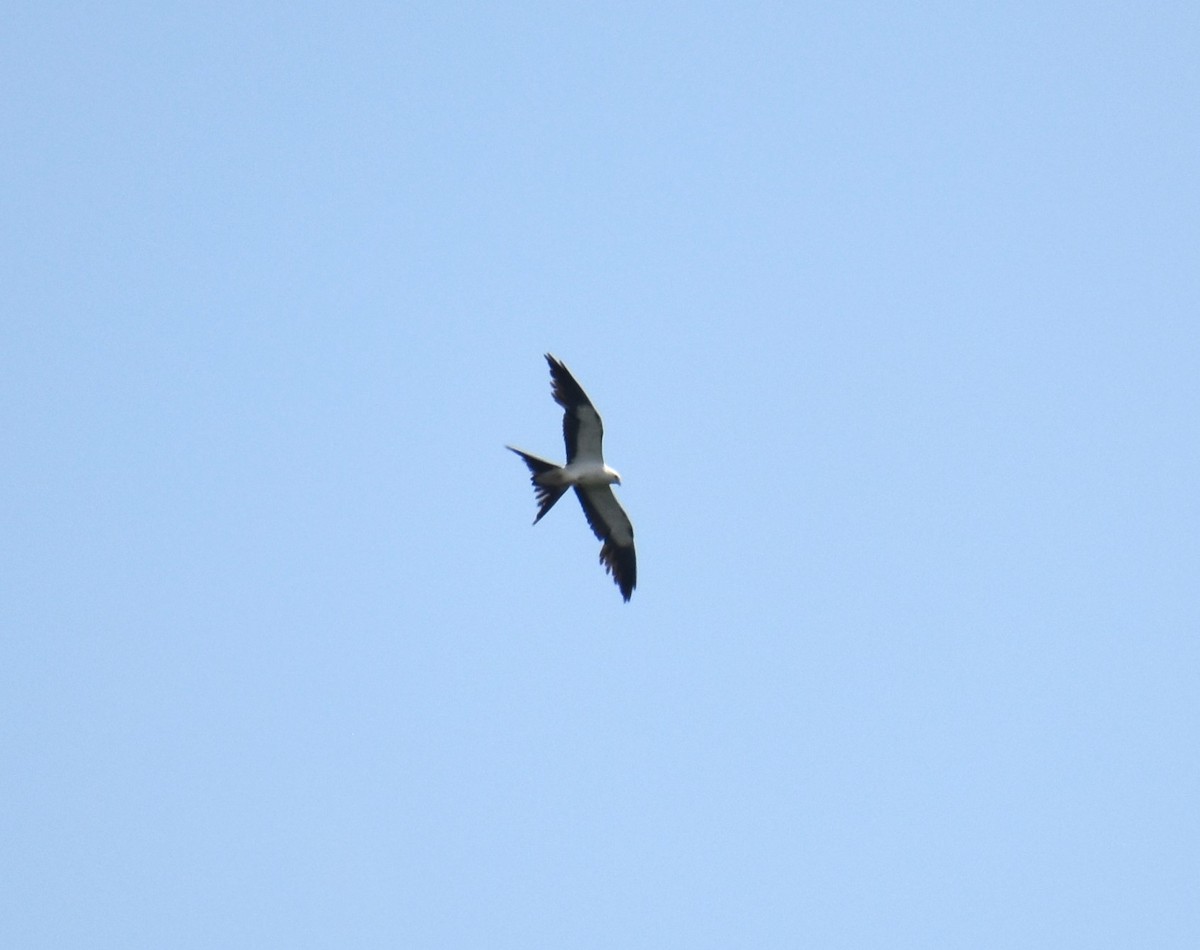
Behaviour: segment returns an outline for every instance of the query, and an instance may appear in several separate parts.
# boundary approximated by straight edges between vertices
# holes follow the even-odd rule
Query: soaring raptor
[[[510,446],[506,447],[520,456],[529,469],[539,507],[535,525],[569,488],[574,488],[590,527],[602,544],[600,560],[612,577],[627,603],[636,585],[636,556],[631,522],[614,495],[610,485],[621,484],[620,474],[604,463],[602,452],[603,427],[601,419],[588,397],[563,363],[550,354],[545,354],[551,373],[553,398],[564,409],[563,428],[566,450],[566,464],[561,466]]]

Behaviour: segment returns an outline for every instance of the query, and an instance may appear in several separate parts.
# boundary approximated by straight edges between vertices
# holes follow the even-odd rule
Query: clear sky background
[[[16,948],[466,947],[1189,948],[1200,943],[1200,9],[1197,3],[7,4],[0,36],[0,258],[3,469],[0,582],[0,946]],[[570,498],[538,525],[526,472],[504,443],[560,458],[561,414],[550,398],[545,350],[564,358],[605,417],[606,449],[637,531],[640,585],[628,606],[597,562],[599,546]]]

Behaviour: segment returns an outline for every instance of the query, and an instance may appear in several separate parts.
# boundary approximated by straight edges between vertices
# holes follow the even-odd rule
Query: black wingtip
[[[552,395],[555,401],[565,409],[571,409],[581,405],[592,406],[590,399],[563,362],[547,352],[545,356],[550,369],[552,384]]]
[[[602,547],[599,560],[608,574],[612,576],[625,602],[629,602],[637,582],[636,554],[632,545],[622,546],[607,540]]]

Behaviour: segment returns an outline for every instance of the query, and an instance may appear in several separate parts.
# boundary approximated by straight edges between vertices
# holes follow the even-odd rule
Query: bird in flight
[[[530,471],[538,507],[535,525],[569,488],[574,488],[590,527],[602,544],[600,561],[612,576],[624,600],[628,602],[636,585],[636,559],[632,523],[614,495],[611,486],[622,483],[619,474],[604,462],[602,452],[603,427],[601,419],[588,397],[563,363],[550,354],[545,354],[551,373],[553,398],[564,409],[563,428],[566,451],[566,465],[560,466],[511,446],[505,446],[521,457]]]

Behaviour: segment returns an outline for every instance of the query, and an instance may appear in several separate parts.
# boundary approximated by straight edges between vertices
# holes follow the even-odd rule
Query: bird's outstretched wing
[[[629,601],[637,580],[637,569],[632,524],[609,486],[593,488],[576,486],[575,490],[589,524],[595,534],[603,543],[600,555],[600,561],[612,576],[625,601]]]
[[[563,431],[568,465],[577,462],[592,462],[603,464],[602,446],[603,428],[601,418],[584,391],[563,363],[550,354],[545,354],[552,377],[552,393],[555,400],[564,410]]]

